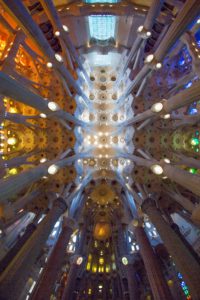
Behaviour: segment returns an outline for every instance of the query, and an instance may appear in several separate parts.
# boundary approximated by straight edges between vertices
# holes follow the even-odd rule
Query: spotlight
[[[151,54],[147,56],[145,60],[146,63],[149,63],[153,61],[154,57],[154,56],[155,55]]]
[[[143,25],[142,25],[138,27],[137,32],[140,32],[138,33],[142,32],[143,28],[144,28]]]
[[[41,158],[40,161],[40,163],[44,163],[48,160],[45,158]]]
[[[58,62],[63,62],[63,59],[61,55],[57,53],[55,53],[55,57]]]
[[[156,65],[156,69],[159,69],[163,66],[162,65],[159,61]]]
[[[156,112],[156,113],[161,111],[163,108],[163,104],[160,102],[156,102],[158,103],[153,104],[151,108],[152,112]]]
[[[59,169],[60,168],[56,165],[55,164],[51,165],[48,169],[48,173],[51,175],[53,175],[57,173]]]
[[[165,158],[163,159],[165,163],[170,164],[170,160],[167,158]]]
[[[46,64],[48,68],[52,68],[53,66],[54,65],[50,62],[46,62],[48,63]]]
[[[79,256],[76,260],[76,264],[79,265],[81,265],[83,261],[83,257]]]
[[[58,36],[56,37],[60,36],[60,32],[58,31],[56,31],[55,34],[55,36]]]
[[[128,265],[128,261],[127,257],[123,256],[125,257],[122,257],[122,261],[123,265]]]
[[[147,37],[150,37],[151,36],[151,32],[149,31],[147,31],[146,34]]]
[[[165,114],[163,117],[163,119],[169,119],[170,118],[170,114]]]
[[[47,117],[46,114],[42,113],[40,115],[41,118],[46,118]]]
[[[14,137],[10,137],[10,139],[9,137],[7,141],[8,145],[12,145],[12,146],[16,144],[17,143],[17,139]]]
[[[63,25],[63,28],[65,32],[68,32],[69,30],[67,26],[65,25]]]
[[[163,173],[163,169],[160,165],[154,164],[156,165],[152,165],[151,168],[152,172],[157,175],[161,175]]]
[[[48,108],[52,111],[58,111],[60,109],[57,103],[56,103],[52,101],[48,103]]]

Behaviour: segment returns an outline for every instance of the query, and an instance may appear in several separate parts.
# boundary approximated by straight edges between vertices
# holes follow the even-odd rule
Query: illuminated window
[[[88,17],[90,34],[90,37],[99,40],[104,41],[115,37],[116,21],[116,17],[111,15],[93,15]]]
[[[68,251],[69,253],[73,253],[74,251],[74,245],[73,244],[69,244],[68,247]]]
[[[145,225],[147,228],[151,228],[151,223],[147,221],[146,223],[145,221]]]
[[[102,265],[104,264],[104,258],[101,257],[99,260],[99,264]]]
[[[88,261],[86,268],[87,271],[90,271],[91,265],[90,261],[89,263]]]
[[[94,264],[92,266],[92,272],[95,273],[97,272],[97,266],[98,265]]]
[[[115,270],[116,270],[116,264],[114,262],[112,265],[112,269]]]
[[[74,235],[72,238],[73,243],[76,243],[77,239],[77,235]]]
[[[104,266],[99,266],[98,271],[99,273],[103,273],[104,271]]]
[[[106,273],[109,273],[110,271],[110,265],[106,265]]]

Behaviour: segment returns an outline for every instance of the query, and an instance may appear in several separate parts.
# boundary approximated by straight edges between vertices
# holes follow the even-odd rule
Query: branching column
[[[24,31],[32,40],[36,42],[38,46],[47,58],[50,60],[60,76],[64,79],[65,83],[67,82],[69,85],[73,86],[76,91],[84,100],[87,104],[91,104],[89,100],[83,92],[80,87],[71,75],[64,65],[62,61],[58,61],[55,56],[55,54],[42,32],[38,26],[33,20],[31,16],[26,8],[20,0],[14,0],[16,1],[8,0],[2,0],[2,4],[7,11],[18,21]]]
[[[27,279],[30,271],[36,260],[55,224],[58,219],[65,211],[67,207],[66,204],[62,198],[59,198],[55,200],[52,208],[44,220],[39,224],[37,229],[32,235],[28,241],[23,246],[15,257],[7,267],[0,277],[0,292],[2,300],[14,300],[18,299],[23,289]]]
[[[199,0],[187,0],[175,19],[161,43],[155,53],[155,57],[158,62],[162,62],[168,52],[175,43],[186,30],[188,27],[199,14],[200,7],[200,3]]]
[[[147,14],[145,20],[143,28],[142,26],[142,31],[138,33],[138,35],[132,47],[124,66],[122,75],[126,70],[133,56],[137,51],[141,45],[144,39],[146,39],[150,36],[152,28],[154,22],[159,13],[163,3],[163,0],[153,0]],[[145,35],[148,31],[150,33],[149,35]]]
[[[62,299],[63,300],[67,300],[71,299],[72,294],[74,291],[75,286],[75,282],[77,275],[78,272],[80,268],[80,265],[77,264],[77,256],[75,256],[71,265],[70,268],[67,278],[67,285],[66,285]]]
[[[41,218],[42,213],[41,212],[37,214],[34,219],[26,228],[24,234],[20,238],[8,252],[3,258],[0,262],[0,274],[2,273],[11,262],[23,246],[33,233],[37,228],[37,226],[40,216]]]
[[[168,177],[171,180],[179,184],[185,188],[189,190],[195,194],[199,196],[200,196],[200,184],[199,186],[200,180],[200,176],[195,174],[192,174],[185,170],[179,168],[170,164],[164,164],[163,167],[164,175]]]
[[[46,114],[49,117],[56,118],[60,118],[77,124],[78,125],[84,125],[85,123],[68,113],[64,111],[57,106],[53,112],[50,108],[50,103],[53,101],[47,100],[46,100],[38,94],[34,93],[27,88],[16,80],[12,78],[6,74],[2,72],[0,72],[0,81],[1,79],[0,91],[1,95],[3,95],[16,100],[34,108],[41,112]]]
[[[67,218],[65,218],[63,226],[62,231],[57,242],[53,251],[45,267],[38,285],[32,297],[33,300],[37,300],[50,299],[51,294],[57,278],[60,271],[63,265],[65,258],[66,252],[66,248],[69,241],[71,235],[75,226],[73,219]]]
[[[155,300],[161,300],[166,299],[164,300],[172,299],[172,296],[169,289],[166,281],[162,272],[161,268],[157,259],[150,243],[142,226],[138,225],[139,226],[136,226],[134,231],[137,242],[140,248],[140,252],[142,256],[145,267],[149,281],[153,295]]]
[[[149,217],[152,222],[155,226],[168,251],[172,257],[178,269],[182,274],[189,287],[193,300],[199,300],[200,290],[199,280],[200,276],[200,267],[196,260],[195,260],[193,256],[177,235],[166,222],[163,218],[160,212],[155,205],[155,203],[151,198],[147,198],[142,205],[142,209]]]
[[[83,73],[88,82],[90,82],[90,80],[84,68],[83,67],[82,63],[71,40],[67,31],[64,31],[63,26],[60,19],[56,9],[54,5],[52,0],[46,1],[42,0],[39,2],[41,2],[43,7],[50,19],[55,28],[55,29],[59,30],[61,36],[60,37],[63,41],[65,45],[69,50],[74,59],[78,65],[78,66]]]
[[[155,67],[157,63],[161,63],[171,48],[184,32],[187,28],[192,22],[199,14],[200,4],[199,0],[187,0],[182,9],[179,13],[170,27],[167,33],[161,42],[158,48],[155,53],[152,57],[149,62],[146,63],[134,79],[126,89],[124,93],[126,97],[131,91],[132,91],[134,87],[142,81]],[[119,100],[120,104],[123,104],[124,95]]]
[[[126,272],[128,283],[128,287],[130,300],[137,300],[139,298],[138,283],[136,279],[136,272],[134,267],[132,263],[131,262],[124,266],[124,268]]]
[[[153,109],[149,109],[133,117],[133,118],[121,123],[119,126],[126,126],[149,119],[156,118],[169,114],[173,111],[185,106],[192,104],[195,101],[200,97],[200,85],[198,81],[193,84],[191,88],[187,89],[184,90],[171,97],[167,100],[158,101],[162,106],[161,110],[159,112],[155,112]]]
[[[81,158],[85,156],[85,154],[76,154],[78,155],[71,156],[71,157],[60,160],[49,161],[49,162],[41,164],[31,169],[25,171],[19,174],[11,176],[7,178],[3,179],[0,180],[0,203],[6,203],[8,199],[9,199],[31,184],[35,182],[43,177],[48,175],[48,166],[49,168],[53,164],[56,164],[57,169],[66,167],[66,166],[71,164],[77,159]]]

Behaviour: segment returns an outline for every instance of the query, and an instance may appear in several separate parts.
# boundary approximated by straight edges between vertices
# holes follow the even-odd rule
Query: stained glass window
[[[104,41],[102,40],[107,40],[110,38],[114,38],[115,36],[116,21],[116,17],[111,15],[93,15],[88,17],[89,23],[89,25],[90,37],[99,40]]]

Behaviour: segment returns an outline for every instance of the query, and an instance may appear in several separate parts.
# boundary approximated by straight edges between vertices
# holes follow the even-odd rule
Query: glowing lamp
[[[81,265],[83,261],[83,257],[79,256],[76,260],[76,264],[79,265]]]
[[[52,111],[58,111],[60,109],[57,103],[56,103],[52,101],[48,103],[48,108]]]
[[[162,63],[158,62],[156,65],[156,69],[160,69],[162,67]]]
[[[144,28],[142,24],[141,26],[138,27],[137,32],[142,32],[143,28]]]
[[[55,34],[55,36],[58,36],[56,37],[60,36],[60,32],[58,31],[56,31]]]
[[[56,165],[55,164],[51,165],[48,169],[48,173],[51,175],[53,175],[57,173],[59,169],[60,168]]]
[[[16,144],[17,143],[17,139],[14,137],[10,137],[10,139],[9,137],[7,141],[8,145],[12,145],[12,146]]]
[[[44,163],[48,160],[45,158],[41,158],[40,161],[40,163]]]
[[[151,168],[152,172],[157,175],[161,175],[163,173],[163,169],[160,165],[154,164],[156,165],[152,165]]]
[[[65,32],[68,32],[69,30],[67,26],[65,25],[63,25],[63,28]]]
[[[161,111],[163,108],[163,104],[160,102],[156,102],[158,103],[153,104],[151,108],[151,111],[156,113]]]
[[[163,162],[170,164],[170,160],[167,158],[162,159],[165,161]]]
[[[41,118],[46,118],[47,117],[46,114],[42,113],[40,115]]]
[[[127,257],[123,256],[125,257],[122,257],[122,261],[123,265],[128,265],[128,261]]]
[[[61,55],[57,53],[55,53],[55,57],[58,62],[63,62],[63,59]]]
[[[48,68],[52,68],[53,66],[54,65],[50,62],[46,62],[48,63],[46,64]]]
[[[153,61],[154,57],[154,56],[155,55],[151,54],[147,56],[145,60],[146,63],[149,63]]]
[[[165,114],[163,117],[163,119],[169,119],[170,118],[170,114]]]
[[[147,37],[150,37],[151,36],[151,32],[149,31],[147,31],[146,34]]]

